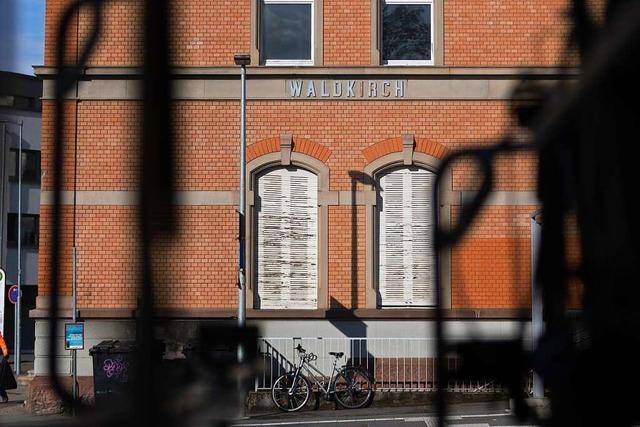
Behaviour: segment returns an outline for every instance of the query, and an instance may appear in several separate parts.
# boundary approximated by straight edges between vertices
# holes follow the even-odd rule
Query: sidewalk
[[[31,379],[26,375],[22,375],[16,379],[18,384],[18,388],[14,390],[8,390],[9,401],[6,403],[0,403],[0,426],[52,426],[60,425],[68,421],[70,417],[61,415],[49,416],[35,416],[28,413],[24,402],[26,397],[28,385]]]
[[[22,414],[26,414],[24,403],[26,396],[29,379],[25,376],[21,376],[15,379],[18,384],[18,388],[14,390],[8,390],[7,393],[10,400],[6,403],[0,403],[0,421],[4,415]]]
[[[307,425],[324,427],[333,426],[341,427],[366,426],[375,427],[404,426],[408,427],[413,425],[430,426],[430,420],[435,420],[436,412],[433,405],[425,406],[373,407],[355,410],[306,410],[289,414],[277,411],[252,416],[242,420],[232,421],[228,425],[235,426],[285,426],[289,425],[300,427]],[[495,420],[504,421],[511,420],[508,402],[493,402],[489,403],[464,403],[451,405],[447,425],[468,425],[478,417],[483,418],[481,425],[485,426],[491,425],[484,418],[489,417]],[[0,408],[0,426],[57,426],[86,425],[87,419],[71,417],[67,415],[43,416],[31,416],[20,410],[20,404]]]
[[[284,413],[276,410],[253,415],[241,420],[231,420],[230,426],[251,426],[334,427],[389,427],[393,426],[404,427],[422,426],[426,427],[435,426],[436,412],[434,404],[414,406],[408,405],[401,405],[390,407],[376,407],[375,402],[372,407],[354,410],[344,410],[326,409],[314,410],[310,408],[294,413]],[[511,415],[509,401],[502,400],[489,402],[457,403],[448,405],[447,425],[454,427],[471,426],[514,426],[519,424]],[[21,401],[24,397],[26,388],[22,385],[17,389],[10,392],[10,402],[0,406],[0,426],[53,426],[66,427],[86,425],[88,420],[96,422],[96,413],[87,414],[89,419],[80,417],[76,418],[66,415],[35,416],[28,414]],[[196,425],[212,425],[200,423]]]
[[[3,426],[8,421],[17,417],[20,418],[27,416],[28,414],[24,403],[26,398],[28,386],[32,378],[28,374],[29,371],[33,369],[33,359],[32,355],[28,355],[21,361],[21,369],[22,375],[18,376],[16,380],[18,387],[14,390],[7,390],[9,401],[6,403],[0,403],[0,426]],[[11,367],[13,368],[13,357],[10,355],[9,362]]]
[[[354,426],[404,426],[414,425],[427,426],[434,425],[437,417],[437,412],[434,404],[415,406],[377,407],[374,403],[373,407],[353,410],[304,410],[294,413],[285,413],[277,411],[250,416],[246,419],[232,422],[232,426],[299,426],[313,425],[349,427]],[[479,403],[457,403],[448,405],[447,425],[469,425],[470,421],[476,418],[488,418],[512,422],[508,401],[495,401]],[[485,420],[484,426],[488,425]]]

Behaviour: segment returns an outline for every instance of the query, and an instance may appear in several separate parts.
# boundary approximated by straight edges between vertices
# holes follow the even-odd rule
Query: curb
[[[405,391],[403,392],[376,392],[371,405],[378,407],[419,406],[435,403],[437,392],[415,392]],[[246,402],[246,406],[248,414],[258,414],[266,412],[272,412],[277,409],[272,401],[270,391],[266,390],[265,391],[249,392]],[[453,403],[486,402],[508,400],[508,395],[503,393],[451,393],[447,395],[448,402]],[[314,393],[309,400],[305,408],[317,410],[328,409],[338,409],[337,402],[325,400],[323,396],[318,393]]]

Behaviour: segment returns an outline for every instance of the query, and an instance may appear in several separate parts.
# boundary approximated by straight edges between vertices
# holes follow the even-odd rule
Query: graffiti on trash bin
[[[108,359],[104,360],[103,365],[103,370],[107,378],[111,378],[118,379],[122,381],[126,381],[128,376],[128,369],[129,363],[120,357],[115,359]]]

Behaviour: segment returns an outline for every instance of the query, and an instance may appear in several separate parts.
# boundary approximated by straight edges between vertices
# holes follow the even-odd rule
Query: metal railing
[[[258,344],[260,372],[255,382],[255,390],[267,390],[279,376],[293,369],[293,365],[297,360],[296,346],[300,344],[308,351],[317,355],[318,359],[311,363],[324,374],[329,374],[332,366],[333,358],[328,352],[343,352],[345,355],[341,362],[349,366],[361,367],[371,374],[377,391],[405,391],[424,392],[437,391],[436,364],[436,339],[427,338],[373,337],[337,337],[333,338],[317,337],[261,337]],[[457,380],[449,380],[444,390],[452,392],[504,392],[503,387],[490,379]],[[450,357],[446,359],[448,372],[455,372],[459,362],[456,357]]]

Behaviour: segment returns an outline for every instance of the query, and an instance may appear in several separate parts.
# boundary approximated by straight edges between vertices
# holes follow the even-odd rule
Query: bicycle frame
[[[334,358],[331,375],[332,376],[328,377],[317,368],[309,363],[304,355],[300,355],[300,364],[295,369],[295,373],[293,381],[295,385],[301,371],[304,369],[308,377],[310,377],[314,384],[321,389],[324,395],[329,395],[331,392],[333,384],[337,376],[336,374],[340,371],[335,367],[337,366],[338,358]],[[326,389],[323,385],[321,380],[320,382],[315,374],[317,374],[324,380],[328,380]],[[293,394],[293,387],[288,391],[289,395]]]

